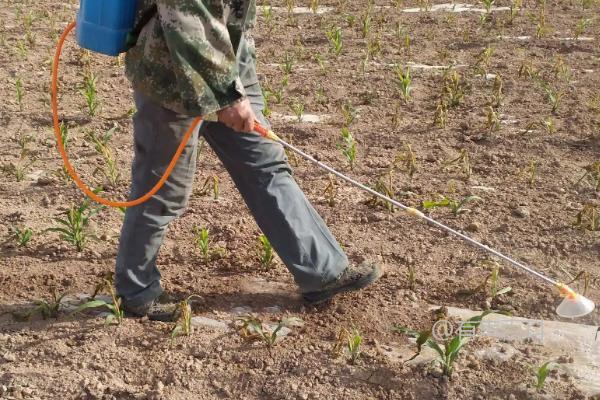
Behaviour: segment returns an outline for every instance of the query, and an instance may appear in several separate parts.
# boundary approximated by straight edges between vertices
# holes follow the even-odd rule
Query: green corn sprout
[[[210,245],[209,230],[206,228],[199,229],[196,225],[193,229],[195,237],[195,242],[197,247],[200,251],[203,258],[205,262],[209,261],[210,257]]]
[[[553,361],[547,361],[541,365],[538,369],[536,373],[536,389],[541,390],[544,386],[547,378],[551,371],[559,365]]]
[[[266,5],[261,8],[262,12],[262,15],[265,21],[265,23],[269,29],[271,32],[274,26],[273,21],[273,11],[272,6],[268,5]]]
[[[27,59],[28,49],[24,42],[20,40],[18,40],[16,46],[18,52],[20,56],[24,59]]]
[[[553,87],[546,81],[541,78],[537,77],[533,79],[539,84],[539,85],[543,90],[545,92],[548,103],[552,106],[552,113],[556,113],[561,101],[565,94],[564,92],[557,89]]]
[[[411,100],[412,84],[412,80],[410,70],[410,68],[403,69],[400,65],[396,65],[394,68],[398,82],[397,82],[400,93],[405,103],[407,103]]]
[[[32,229],[27,227],[23,228],[16,226],[12,226],[10,229],[12,238],[14,239],[19,247],[26,247],[32,239],[33,233]]]
[[[61,141],[64,149],[66,149],[68,145],[70,139],[69,132],[67,124],[64,123],[64,121],[61,121],[60,126],[59,125],[60,131]]]
[[[342,153],[347,160],[350,166],[351,170],[353,170],[355,164],[357,152],[357,144],[355,140],[347,127],[343,127],[341,131],[341,142],[337,147],[341,149]]]
[[[15,87],[17,103],[18,103],[20,111],[23,111],[23,106],[24,90],[23,83],[21,79],[22,78],[17,78],[15,82]]]
[[[361,347],[363,340],[363,338],[355,327],[351,333],[347,328],[342,328],[339,333],[337,340],[332,350],[332,354],[336,357],[338,357],[343,354],[345,348],[348,354],[348,359],[351,364],[356,364],[361,353]]]
[[[495,0],[481,0],[484,6],[485,10],[485,14],[482,15],[479,22],[483,23],[490,20],[491,18],[492,7],[495,2]]]
[[[500,268],[496,262],[490,275],[490,297],[493,299],[500,295],[513,291],[510,286],[501,288],[499,286]]]
[[[358,359],[360,355],[361,350],[361,346],[363,339],[357,329],[353,329],[352,333],[348,336],[347,344],[348,350],[350,354],[350,363],[355,364]]]
[[[290,107],[292,110],[297,119],[297,122],[302,122],[304,115],[305,104],[298,100],[295,100]]]
[[[95,116],[99,107],[99,101],[97,97],[97,84],[98,78],[91,72],[84,75],[84,86],[82,92],[85,98],[88,110],[89,116]]]
[[[372,25],[372,21],[371,10],[369,9],[368,8],[366,12],[361,19],[361,28],[362,38],[364,39],[368,37],[370,33]]]
[[[259,258],[261,266],[265,268],[270,267],[273,262],[274,256],[274,251],[271,244],[266,235],[262,234],[259,237],[259,242],[261,250]]]
[[[317,53],[314,57],[315,60],[319,66],[320,69],[322,73],[325,73],[326,71],[326,66],[324,57],[321,54]]]
[[[461,349],[467,344],[470,338],[460,334],[455,336],[444,342],[439,342],[433,337],[431,329],[422,331],[418,331],[402,326],[396,325],[393,330],[417,339],[417,351],[407,362],[412,360],[420,354],[423,346],[427,346],[435,351],[438,357],[435,361],[441,366],[444,375],[451,377],[454,369],[454,364],[457,359]],[[464,322],[462,326],[467,327],[473,331],[479,327],[483,318],[494,311],[490,310],[486,310],[481,314],[473,317]]]
[[[285,52],[284,57],[284,59],[281,65],[282,72],[286,75],[291,75],[293,71],[293,67],[295,63],[295,59],[293,55],[292,55],[287,52]]]
[[[331,47],[331,51],[338,57],[341,53],[343,48],[342,31],[341,27],[331,27],[327,34],[328,39]]]
[[[65,217],[57,217],[52,219],[59,225],[46,230],[59,233],[60,238],[74,245],[78,252],[82,251],[90,238],[89,227],[90,220],[104,208],[104,206],[93,208],[89,199],[85,199],[79,206],[73,205],[65,212]]]

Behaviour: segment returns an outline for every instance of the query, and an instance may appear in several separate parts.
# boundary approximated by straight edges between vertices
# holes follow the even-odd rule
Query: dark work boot
[[[363,263],[357,266],[350,266],[335,280],[327,284],[321,289],[317,291],[306,292],[302,294],[305,301],[310,305],[315,305],[326,301],[338,294],[351,291],[356,291],[364,288],[377,281],[383,274],[383,269],[380,265],[371,263]]]
[[[133,306],[123,302],[122,306],[126,317],[139,318],[147,316],[151,321],[176,322],[179,317],[179,303],[175,301],[163,294],[157,299],[145,304]]]

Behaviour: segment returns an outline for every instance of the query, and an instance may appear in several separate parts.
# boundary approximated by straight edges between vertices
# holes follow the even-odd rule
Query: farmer
[[[294,278],[306,302],[313,305],[322,302],[341,292],[361,289],[377,280],[382,274],[382,267],[365,263],[350,267],[348,259],[323,221],[311,205],[293,178],[281,145],[253,133],[254,120],[268,126],[263,114],[263,97],[255,69],[255,52],[249,32],[255,21],[255,0],[141,0],[138,19],[145,23],[136,44],[126,55],[126,73],[132,83],[137,111],[133,118],[135,155],[132,167],[131,199],[136,198],[148,192],[162,175],[195,116],[204,116],[216,113],[219,122],[203,122],[188,143],[172,174],[162,189],[147,202],[126,210],[116,263],[116,288],[123,301],[124,310],[131,316],[147,316],[151,319],[164,319],[175,306],[163,298],[156,258],[169,223],[183,212],[191,192],[195,172],[198,138],[201,134],[215,152],[229,173],[255,219]]]

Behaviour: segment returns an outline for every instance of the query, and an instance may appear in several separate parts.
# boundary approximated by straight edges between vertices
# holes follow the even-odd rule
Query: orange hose
[[[51,104],[53,116],[54,131],[58,146],[57,146],[67,171],[78,187],[90,198],[99,203],[112,207],[132,207],[143,203],[148,200],[159,191],[168,179],[191,136],[202,120],[200,117],[195,118],[185,135],[182,141],[163,175],[153,188],[146,194],[134,200],[128,201],[114,201],[103,198],[94,193],[81,179],[77,174],[69,160],[63,144],[60,129],[58,114],[58,73],[60,57],[65,40],[70,33],[75,27],[77,23],[73,22],[68,25],[58,42],[53,63],[51,90]]]

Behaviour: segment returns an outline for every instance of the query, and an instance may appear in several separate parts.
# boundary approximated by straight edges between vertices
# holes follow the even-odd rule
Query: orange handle
[[[196,117],[188,129],[168,166],[161,178],[149,192],[142,196],[136,199],[128,201],[113,201],[99,196],[90,189],[81,179],[77,174],[69,160],[63,144],[60,129],[60,125],[58,115],[58,74],[60,57],[65,40],[71,32],[76,26],[76,22],[71,22],[61,36],[58,42],[53,62],[51,89],[51,105],[53,117],[54,132],[57,142],[57,147],[67,171],[80,190],[82,190],[88,197],[101,204],[112,207],[131,207],[139,205],[147,201],[159,191],[168,179],[179,159],[193,133],[202,121],[201,117]],[[255,124],[255,130],[262,136],[277,141],[277,137],[273,132],[266,129],[257,122]]]

